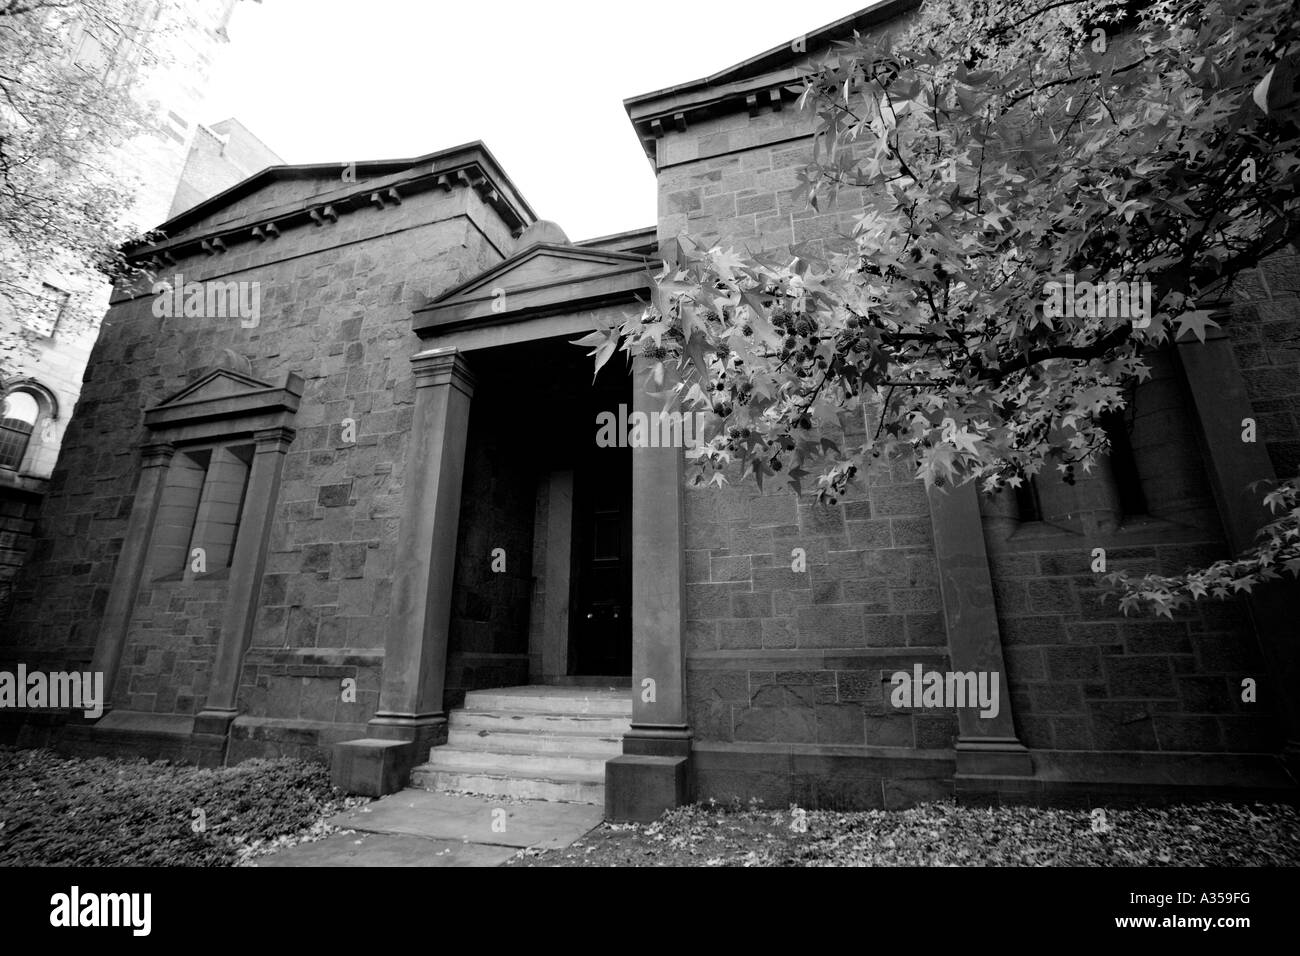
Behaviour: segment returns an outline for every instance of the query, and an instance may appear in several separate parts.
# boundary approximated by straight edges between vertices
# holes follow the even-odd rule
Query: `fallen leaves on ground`
[[[331,787],[326,766],[290,759],[250,760],[230,768],[202,769],[161,761],[69,758],[49,751],[0,747],[0,866],[206,866],[245,865],[265,853],[327,836],[339,829],[324,822],[335,813],[367,802],[367,798],[347,797]]]
[[[784,810],[697,805],[674,809],[650,824],[604,824],[584,837],[585,847],[522,852],[506,863],[512,866],[1211,866],[1300,865],[1300,813],[1287,805],[1208,803],[1163,807],[1105,808],[1105,829],[1097,829],[1093,809],[970,806],[935,801],[904,810],[843,812],[792,808]]]

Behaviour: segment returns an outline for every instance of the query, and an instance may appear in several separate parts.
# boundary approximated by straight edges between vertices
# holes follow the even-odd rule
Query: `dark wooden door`
[[[590,448],[584,443],[582,459],[575,472],[573,557],[570,672],[575,675],[631,675],[631,450],[626,448],[597,448],[592,441]]]

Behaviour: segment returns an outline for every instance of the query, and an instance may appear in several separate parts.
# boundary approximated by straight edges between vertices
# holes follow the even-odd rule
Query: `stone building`
[[[115,295],[40,518],[37,547],[0,645],[0,664],[103,670],[112,707],[100,720],[9,719],[9,735],[85,753],[151,753],[211,763],[287,753],[332,760],[337,781],[368,794],[413,784],[606,802],[608,816],[644,818],[685,799],[737,798],[833,807],[897,807],[928,798],[1064,801],[1294,793],[1287,743],[1296,739],[1293,587],[1272,586],[1243,601],[1204,603],[1173,621],[1127,618],[1100,601],[1091,549],[1105,547],[1114,566],[1175,571],[1240,549],[1265,518],[1248,482],[1293,473],[1300,463],[1300,358],[1275,346],[1300,334],[1296,258],[1277,258],[1252,275],[1221,336],[1156,353],[1108,466],[1073,488],[1041,482],[1035,495],[981,499],[972,487],[928,493],[903,467],[875,472],[858,491],[826,506],[773,487],[688,488],[680,447],[602,448],[593,440],[597,413],[657,408],[615,361],[593,381],[590,360],[571,340],[640,308],[658,242],[684,232],[780,246],[843,229],[852,211],[811,212],[791,199],[810,131],[790,89],[802,61],[853,30],[890,29],[914,4],[886,1],[710,77],[625,101],[660,187],[656,227],[577,243],[534,213],[481,142],[398,162],[273,167],[170,220],[163,243],[136,252],[180,288],[221,286],[224,299],[185,315],[180,296],[142,286]],[[891,705],[890,675],[917,668],[997,674],[1003,687],[997,711]],[[1257,420],[1259,442],[1239,441],[1245,417]],[[1242,701],[1242,679],[1258,680],[1258,702]],[[805,549],[807,571],[791,569],[792,549]]]
[[[5,402],[0,418],[0,616],[8,605],[11,583],[17,575],[31,546],[33,529],[43,495],[57,459],[62,438],[76,404],[99,323],[79,321],[69,311],[91,309],[99,299],[107,304],[110,288],[102,276],[75,275],[53,269],[43,277],[41,301],[44,308],[18,316],[0,300],[0,320],[27,327],[26,347],[14,350],[0,373],[0,397]],[[209,127],[197,123],[189,156],[177,180],[161,178],[169,171],[154,167],[151,194],[174,192],[171,209],[177,213],[238,183],[254,172],[284,162],[235,119],[228,119]]]
[[[202,201],[215,196],[265,168],[284,164],[284,160],[234,117],[210,125],[198,124],[167,215],[174,217]]]
[[[134,0],[123,7],[131,18],[116,31],[83,20],[74,24],[67,38],[67,61],[106,84],[126,84],[137,101],[150,106],[156,122],[152,132],[133,138],[108,163],[122,181],[135,184],[133,207],[124,212],[124,222],[150,225],[230,186],[262,168],[284,162],[233,118],[207,127],[196,121],[205,101],[210,71],[228,48],[228,27],[238,0],[214,0],[168,5],[155,0]],[[0,491],[0,616],[8,603],[10,588],[31,546],[31,532],[67,426],[78,399],[82,379],[109,297],[109,283],[97,272],[63,262],[47,262],[28,279],[28,295],[0,295]],[[161,64],[141,69],[146,49],[165,57]]]

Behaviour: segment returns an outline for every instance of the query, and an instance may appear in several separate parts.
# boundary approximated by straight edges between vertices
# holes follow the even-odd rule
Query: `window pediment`
[[[197,429],[197,433],[166,436],[171,440],[198,440],[233,430],[242,432],[287,425],[299,407],[304,384],[302,377],[294,373],[287,373],[283,384],[278,387],[236,370],[217,367],[157,405],[145,411],[145,425],[155,432],[190,431]]]

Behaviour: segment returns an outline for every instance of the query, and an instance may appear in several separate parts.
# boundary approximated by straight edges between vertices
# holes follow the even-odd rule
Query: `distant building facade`
[[[285,164],[284,160],[267,146],[236,119],[230,118],[208,126],[198,124],[166,218],[172,218],[205,200],[213,197],[266,168]]]
[[[775,247],[824,237],[851,225],[852,209],[807,210],[792,198],[811,131],[789,92],[800,63],[854,30],[888,29],[914,5],[887,1],[807,36],[805,54],[779,48],[708,78],[626,101],[660,185],[656,227],[576,244],[536,216],[482,143],[390,162],[276,167],[172,217],[160,243],[135,252],[159,274],[222,287],[228,307],[179,312],[147,285],[116,293],[39,520],[38,543],[0,640],[0,665],[102,670],[112,694],[97,722],[8,717],[9,735],[85,753],[139,753],[215,763],[286,753],[332,761],[340,784],[371,794],[455,773],[446,758],[511,727],[509,714],[460,739],[455,718],[499,688],[577,688],[554,714],[585,720],[583,686],[617,686],[631,713],[612,760],[598,760],[608,816],[643,819],[686,799],[760,798],[775,806],[900,807],[923,799],[1065,800],[1293,793],[1296,589],[1270,585],[1245,600],[1203,603],[1173,621],[1125,617],[1103,602],[1091,552],[1102,546],[1115,566],[1172,572],[1240,550],[1265,518],[1247,483],[1292,474],[1300,463],[1300,363],[1267,343],[1295,338],[1300,322],[1296,256],[1270,260],[1246,282],[1222,336],[1158,351],[1109,462],[1072,487],[1042,481],[1034,494],[982,498],[972,487],[928,493],[905,466],[881,472],[831,506],[772,487],[689,488],[680,447],[596,440],[599,416],[659,412],[616,359],[596,380],[576,337],[641,309],[658,243],[684,232]],[[480,787],[540,757],[506,747],[474,778]],[[983,675],[961,688],[949,680],[928,697],[928,673]],[[1242,444],[1240,421],[1256,419],[1261,440]],[[916,676],[899,704],[895,673]],[[1258,702],[1242,699],[1246,678],[1258,680]]]
[[[69,57],[80,67],[101,77],[106,82],[125,82],[136,73],[143,44],[164,44],[174,61],[132,88],[141,102],[153,103],[158,126],[156,134],[139,137],[115,157],[123,178],[140,183],[134,207],[126,212],[127,220],[151,225],[281,160],[233,118],[208,128],[198,122],[212,65],[228,41],[226,30],[237,0],[212,0],[184,5],[184,24],[170,24],[158,0],[137,3],[133,21],[110,36],[99,36],[79,25],[69,38]],[[44,273],[30,277],[36,307],[0,300],[0,321],[23,329],[24,347],[7,356],[0,374],[0,545],[0,614],[7,604],[11,582],[27,556],[35,516],[81,388],[82,378],[111,290],[101,275],[68,270],[59,263],[49,263]],[[157,40],[160,30],[167,30],[165,44]]]

